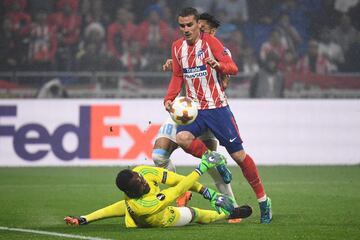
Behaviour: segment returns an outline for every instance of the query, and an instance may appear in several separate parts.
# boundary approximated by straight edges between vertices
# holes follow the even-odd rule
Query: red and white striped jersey
[[[228,106],[226,95],[222,86],[220,76],[222,74],[235,75],[239,69],[233,61],[228,51],[217,38],[205,33],[201,35],[197,42],[193,45],[188,45],[185,39],[181,38],[174,42],[172,46],[173,74],[164,101],[176,99],[175,98],[181,90],[182,85],[184,82],[186,89],[186,95],[199,103],[199,109],[210,109]],[[209,57],[216,59],[220,63],[220,67],[213,69],[203,60]]]

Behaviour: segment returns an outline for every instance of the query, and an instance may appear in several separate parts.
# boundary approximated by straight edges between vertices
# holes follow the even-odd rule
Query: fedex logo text
[[[70,123],[63,123],[56,127],[52,133],[42,124],[30,121],[16,128],[10,124],[3,124],[1,120],[5,118],[11,119],[18,117],[18,109],[16,105],[8,105],[4,106],[0,106],[0,139],[6,137],[12,137],[12,143],[14,151],[21,159],[28,161],[37,161],[42,159],[48,155],[50,151],[59,159],[65,161],[69,161],[77,158],[81,159],[102,160],[135,159],[141,154],[145,154],[146,158],[151,158],[152,147],[152,143],[161,125],[151,124],[145,132],[135,124],[122,124],[112,125],[112,132],[109,125],[104,124],[104,119],[110,117],[118,118],[121,117],[121,106],[117,105],[102,105],[80,106],[78,116],[78,124]],[[132,146],[123,153],[119,147],[105,147],[103,143],[105,137],[120,137],[126,132],[130,136],[133,141]],[[71,151],[64,148],[63,141],[65,137],[69,133],[74,134],[78,140],[78,145]],[[27,146],[45,145],[49,145],[49,149],[38,149],[35,151],[29,151]]]

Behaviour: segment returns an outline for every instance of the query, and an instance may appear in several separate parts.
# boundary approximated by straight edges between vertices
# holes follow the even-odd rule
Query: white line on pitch
[[[54,236],[66,238],[80,239],[91,240],[111,240],[109,239],[94,237],[90,237],[77,235],[60,233],[54,232],[45,231],[30,229],[16,228],[12,228],[0,226],[0,230],[17,232],[21,232],[37,234]]]

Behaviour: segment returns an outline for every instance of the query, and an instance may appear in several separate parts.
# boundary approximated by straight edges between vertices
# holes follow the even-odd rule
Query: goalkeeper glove
[[[220,154],[215,152],[209,151],[207,151],[202,155],[201,162],[197,168],[196,169],[197,172],[201,175],[209,169],[223,164],[224,166],[226,163],[226,159]]]
[[[204,198],[209,200],[210,201],[210,205],[220,214],[221,213],[228,215],[234,210],[234,205],[235,201],[230,197],[226,195],[221,194],[209,188],[206,188],[202,195],[203,195]]]
[[[65,223],[68,225],[77,226],[81,225],[85,225],[89,223],[87,221],[84,217],[70,216],[66,216],[64,219]]]

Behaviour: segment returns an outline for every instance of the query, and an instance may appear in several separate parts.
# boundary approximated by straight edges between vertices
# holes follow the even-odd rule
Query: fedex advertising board
[[[127,165],[152,164],[151,157],[153,144],[161,125],[169,115],[164,109],[161,99],[139,99],[127,100],[119,99],[117,100],[0,100],[0,166],[41,166],[64,165]],[[266,165],[277,164],[301,165],[326,164],[360,164],[360,101],[354,100],[231,100],[230,104],[236,120],[247,152],[252,155],[257,163]],[[178,148],[171,157],[176,165],[196,165],[199,161]],[[229,157],[224,148],[220,146],[219,151]],[[228,164],[234,164],[233,160],[228,160]]]
[[[153,142],[162,122],[168,115],[164,109],[161,100],[106,101],[58,100],[25,100],[21,101],[0,101],[0,165],[26,165],[30,164],[41,165],[54,165],[73,164],[77,165],[100,164],[136,164],[145,163],[151,156]]]

